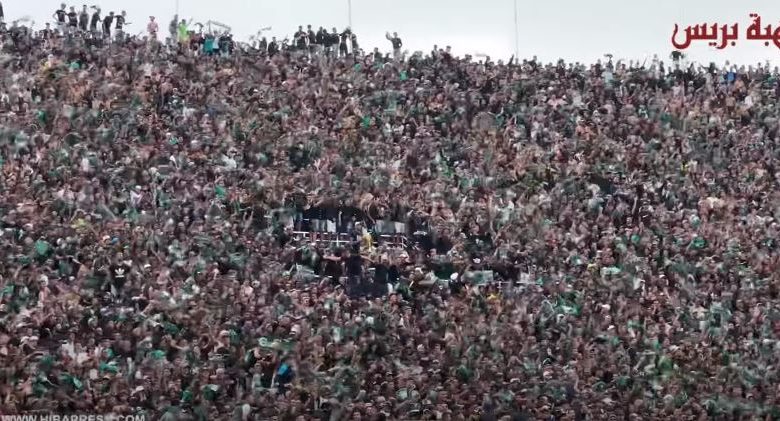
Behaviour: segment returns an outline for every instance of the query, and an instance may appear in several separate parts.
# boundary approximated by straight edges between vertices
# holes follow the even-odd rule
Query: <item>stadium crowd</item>
[[[429,54],[404,53],[399,36],[387,34],[395,54],[362,53],[350,31],[325,48],[301,28],[290,47],[212,45],[176,17],[167,43],[134,36],[98,41],[66,29],[36,32],[12,23],[3,34],[0,79],[0,403],[3,414],[54,412],[145,414],[167,420],[441,419],[445,420],[780,419],[778,239],[778,71],[765,66],[724,68],[605,60],[592,65],[458,57],[436,46]],[[382,239],[380,231],[410,238],[402,247]],[[340,233],[348,236],[344,248],[330,240]],[[334,215],[352,208],[345,221]]]

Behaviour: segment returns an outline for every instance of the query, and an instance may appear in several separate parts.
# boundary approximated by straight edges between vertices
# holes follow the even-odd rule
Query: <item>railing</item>
[[[348,245],[354,241],[354,235],[348,233],[336,231],[338,224],[332,221],[328,224],[328,229],[324,231],[317,231],[301,229],[301,226],[308,226],[309,220],[305,219],[296,220],[292,213],[281,217],[275,217],[268,213],[265,217],[270,225],[275,220],[287,228],[293,230],[293,240],[297,242],[309,241],[318,245],[340,246]],[[407,248],[411,242],[405,233],[407,225],[391,221],[376,221],[375,226],[379,231],[378,235],[373,236],[377,243],[387,245],[398,248]]]
[[[307,231],[293,231],[293,241],[302,242],[306,241],[320,245],[334,246],[338,247],[348,245],[353,242],[354,236],[346,233],[323,232]],[[381,234],[377,236],[378,243],[387,245],[398,248],[407,248],[409,241],[404,234]]]

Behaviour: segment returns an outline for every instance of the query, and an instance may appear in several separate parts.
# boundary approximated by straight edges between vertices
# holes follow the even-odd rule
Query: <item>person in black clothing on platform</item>
[[[233,54],[235,45],[231,34],[227,33],[223,33],[218,39],[218,43],[221,52],[229,54]]]
[[[46,22],[45,27],[41,32],[41,36],[44,40],[48,40],[54,37],[54,33],[50,26],[50,23]]]
[[[307,35],[310,53],[316,53],[317,42],[315,33],[312,29],[312,25],[307,25]]]
[[[323,27],[321,26],[318,30],[315,36],[316,42],[319,48],[324,48],[324,47],[326,43],[327,34]]]
[[[261,52],[266,53],[268,52],[268,42],[266,38],[267,37],[262,37],[258,44],[258,48]]]
[[[274,38],[273,36],[271,41],[268,45],[268,55],[272,57],[273,56],[279,52],[279,45],[275,37]]]
[[[340,39],[339,48],[339,52],[340,56],[344,56],[348,55],[348,45],[350,41],[351,33],[351,29],[348,27],[339,35]]]
[[[339,38],[340,40],[339,34],[336,28],[334,27],[329,35],[330,42],[331,48],[331,52],[333,56],[337,56],[338,54],[338,50],[337,50],[339,43]]]
[[[0,21],[4,21],[4,13],[3,9],[2,2],[0,2]]]
[[[306,45],[307,39],[307,35],[302,26],[299,26],[298,30],[294,33],[294,43],[297,50],[301,51],[305,51],[307,47]]]
[[[323,46],[325,54],[329,56],[331,53],[332,48],[334,44],[333,40],[331,36],[327,31],[323,29],[322,32],[323,42]]]
[[[90,24],[90,30],[93,34],[97,33],[98,24],[101,22],[100,9],[93,6],[94,12],[91,17]]]
[[[113,11],[103,19],[103,34],[105,38],[110,38],[111,36],[111,26],[113,22],[115,16]]]
[[[339,283],[340,278],[342,277],[344,273],[342,265],[342,254],[341,250],[336,249],[332,255],[326,255],[323,262],[322,275],[326,277],[330,277],[334,285]]]
[[[356,222],[366,219],[364,213],[357,207],[346,206],[342,203],[339,210],[339,225],[338,230],[340,233],[355,234]],[[361,232],[356,234],[362,234]]]
[[[359,252],[359,248],[353,246],[353,248],[347,252],[343,259],[345,276],[347,277],[346,287],[349,294],[353,294],[358,293],[359,295],[362,282],[363,268],[363,259]]]
[[[351,50],[353,55],[358,55],[359,50],[359,46],[356,34],[352,33],[350,38],[351,40]]]
[[[87,7],[87,5],[83,5],[82,11],[80,12],[78,22],[79,29],[84,32],[86,32],[88,28],[89,24],[89,15]]]
[[[78,14],[75,10],[75,7],[70,7],[70,11],[67,13],[68,25],[69,31],[74,31],[77,29],[78,25]]]
[[[56,20],[59,31],[64,32],[65,30],[66,20],[67,14],[66,10],[66,6],[63,2],[58,10],[54,12],[53,16]]]
[[[381,284],[388,284],[389,266],[387,260],[385,256],[381,257],[379,262],[375,262],[371,265],[374,270],[374,282]]]
[[[122,35],[123,31],[123,27],[128,24],[129,24],[126,20],[126,11],[123,10],[120,15],[115,16],[115,24],[116,36],[119,37]]]

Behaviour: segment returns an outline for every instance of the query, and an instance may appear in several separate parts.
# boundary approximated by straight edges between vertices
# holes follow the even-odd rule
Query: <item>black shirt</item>
[[[338,217],[339,211],[339,209],[333,206],[327,206],[327,205],[322,207],[324,216],[325,217],[321,219],[326,219],[332,221],[336,221]]]
[[[317,42],[316,35],[314,31],[313,30],[309,30],[308,33],[308,39],[310,44],[316,44]]]
[[[324,40],[324,44],[326,47],[330,47],[338,42],[338,35],[336,34],[332,34],[326,32],[323,34]],[[335,35],[335,42],[334,39],[334,35]]]
[[[121,15],[117,15],[119,16],[116,16],[116,27],[115,25],[116,30],[122,30],[125,23],[125,17]]]
[[[59,23],[64,23],[66,18],[67,14],[65,10],[62,9],[60,10],[55,11],[55,14]]]
[[[359,255],[352,254],[344,259],[347,276],[359,276],[362,274],[363,258]]]
[[[375,282],[380,283],[388,283],[388,268],[385,264],[379,263],[374,265],[374,278]]]
[[[103,28],[106,30],[110,29],[111,25],[113,21],[113,18],[110,14],[109,16],[106,16],[103,20]]]
[[[76,27],[78,23],[78,14],[74,11],[67,13],[69,27],[70,26],[72,27]]]
[[[390,283],[395,284],[399,282],[400,280],[400,272],[397,266],[396,265],[392,265],[388,268],[387,277],[387,281]]]
[[[97,29],[97,26],[98,24],[101,20],[100,16],[98,12],[94,12],[96,13],[93,13],[90,24],[91,29],[93,30]]]
[[[402,46],[402,42],[400,38],[398,37],[394,37],[390,40],[391,42],[394,50],[395,49],[400,49]]]
[[[302,48],[306,46],[307,34],[302,30],[295,33],[296,45],[298,48]]]
[[[337,280],[341,277],[343,273],[342,268],[340,262],[328,259],[324,263],[323,273],[325,276],[329,276]]]
[[[82,11],[80,15],[79,16],[79,24],[80,28],[85,29],[87,28],[89,21],[89,15],[86,11]]]

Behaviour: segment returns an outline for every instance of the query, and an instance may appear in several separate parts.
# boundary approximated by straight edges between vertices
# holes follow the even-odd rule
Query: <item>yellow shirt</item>
[[[373,245],[373,239],[370,233],[366,233],[364,234],[363,234],[361,239],[362,243],[361,245],[362,247],[367,249],[371,249]]]

